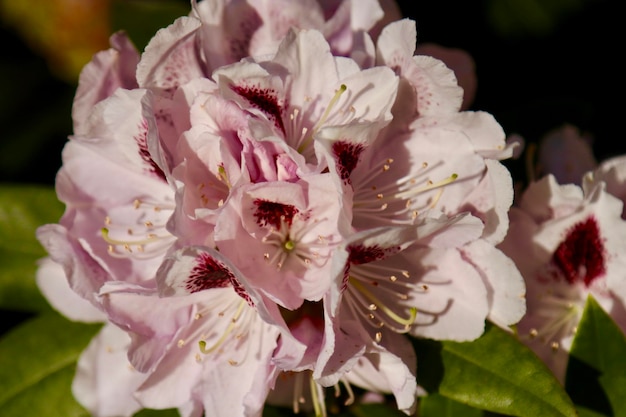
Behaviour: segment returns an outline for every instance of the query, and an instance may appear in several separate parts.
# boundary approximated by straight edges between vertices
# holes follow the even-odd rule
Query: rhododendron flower
[[[499,161],[512,155],[501,127],[486,112],[460,112],[463,93],[452,71],[436,58],[415,55],[415,23],[407,20],[390,24],[381,31],[376,45],[367,33],[383,15],[377,2],[285,2],[193,1],[193,11],[157,33],[140,57],[123,35],[113,36],[111,51],[97,55],[85,69],[74,105],[75,136],[67,143],[57,181],[58,195],[68,208],[58,225],[41,226],[37,234],[55,262],[63,267],[71,290],[92,304],[108,323],[82,356],[74,385],[78,399],[96,415],[131,414],[139,408],[177,408],[184,417],[207,415],[261,416],[267,398],[280,400],[282,381],[293,377],[297,383],[289,395],[299,409],[303,382],[310,384],[309,406],[323,416],[325,388],[343,386],[351,399],[350,384],[395,397],[399,409],[411,414],[420,391],[415,377],[417,360],[409,336],[461,341],[479,338],[487,319],[506,329],[524,313],[524,285],[515,265],[495,247],[507,233],[507,211],[512,202],[511,178]],[[124,399],[119,409],[104,406],[115,394]],[[114,389],[105,382],[113,377],[121,381]],[[103,347],[109,342],[114,349],[108,357]],[[48,292],[52,298],[63,297],[63,292]]]
[[[592,295],[622,328],[626,329],[626,311],[624,307],[626,299],[626,277],[623,273],[626,263],[626,246],[623,237],[626,232],[626,222],[621,218],[622,202],[606,192],[604,183],[583,184],[583,189],[573,184],[559,185],[554,176],[549,175],[534,183],[530,183],[518,206],[511,209],[510,233],[499,247],[514,260],[525,279],[527,287],[527,313],[518,324],[520,338],[533,348],[562,381],[569,349],[588,296]]]

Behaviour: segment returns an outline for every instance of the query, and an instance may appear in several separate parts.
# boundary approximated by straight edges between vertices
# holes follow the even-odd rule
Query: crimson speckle
[[[228,22],[236,29],[230,32],[229,47],[232,62],[236,62],[244,58],[249,55],[249,51],[250,41],[253,35],[263,23],[261,18],[255,10],[250,5],[238,5],[238,12],[228,16],[228,18],[239,19],[239,22]]]
[[[557,248],[552,257],[552,261],[559,269],[567,281],[572,284],[581,279],[587,287],[595,278],[600,277],[606,273],[605,261],[605,251],[603,242],[596,219],[590,216],[587,220],[577,223],[569,230],[565,239]]]
[[[138,127],[140,130],[138,134],[134,138],[138,146],[138,151],[141,158],[149,167],[149,171],[151,172],[159,178],[164,181],[166,180],[165,174],[152,158],[152,157],[148,149],[147,142],[148,125],[146,120],[144,118]]]
[[[398,247],[382,248],[377,245],[366,247],[364,245],[348,246],[349,255],[348,262],[355,265],[368,263],[383,259],[392,254],[396,253],[401,249]]]
[[[361,154],[365,148],[361,143],[352,143],[345,141],[338,141],[333,143],[332,148],[333,152],[338,164],[338,173],[343,181],[349,182],[349,177],[352,172],[358,163]]]
[[[402,249],[396,246],[387,248],[383,248],[377,245],[369,246],[367,247],[363,245],[351,245],[347,247],[347,251],[349,252],[348,259],[344,267],[341,291],[344,291],[347,287],[350,274],[350,266],[364,264],[384,259],[385,258],[400,251]]]
[[[186,281],[185,288],[191,293],[214,288],[222,288],[230,285],[232,280],[235,278],[228,268],[207,253],[201,253],[196,259],[196,264],[190,273]]]
[[[285,130],[282,118],[282,109],[278,102],[276,91],[272,89],[262,89],[258,87],[250,86],[238,86],[232,85],[231,89],[244,98],[254,107],[262,111],[267,115],[269,119],[273,121],[277,128],[279,128],[284,135]]]
[[[189,293],[193,293],[209,289],[222,288],[232,286],[236,293],[245,300],[250,306],[254,306],[254,302],[247,293],[245,289],[230,270],[222,263],[211,256],[210,254],[203,252],[196,257],[196,265],[192,269],[185,283],[185,288]]]
[[[283,220],[288,226],[291,226],[294,217],[299,211],[295,206],[291,205],[283,204],[260,199],[255,199],[254,204],[256,207],[254,214],[258,225],[264,227],[269,225],[275,227],[276,229],[280,229]]]

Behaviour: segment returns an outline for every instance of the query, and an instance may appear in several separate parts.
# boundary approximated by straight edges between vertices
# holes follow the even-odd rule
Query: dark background
[[[527,142],[536,142],[549,130],[568,122],[593,138],[593,149],[598,161],[621,153],[626,149],[621,126],[624,119],[624,67],[621,62],[624,51],[623,19],[618,10],[619,1],[605,0],[570,1],[536,0],[430,1],[401,1],[401,7],[405,15],[417,21],[418,42],[435,42],[446,46],[462,48],[469,52],[476,62],[478,89],[472,109],[491,112],[508,133],[520,133]],[[506,162],[516,178],[523,180],[522,161]]]

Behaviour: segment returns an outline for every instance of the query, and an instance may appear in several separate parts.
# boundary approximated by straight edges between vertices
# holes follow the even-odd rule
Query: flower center
[[[410,298],[407,294],[410,284],[404,281],[411,276],[408,271],[382,265],[377,262],[399,249],[391,248],[386,249],[376,246],[367,248],[360,245],[349,248],[350,252],[348,265],[344,280],[344,299],[353,315],[364,318],[375,330],[379,330],[385,327],[397,333],[407,333],[417,318],[417,308],[402,304]],[[374,335],[374,341],[381,342],[383,332],[377,331]]]
[[[555,351],[559,350],[560,346],[560,342],[563,338],[576,332],[576,327],[581,318],[585,303],[573,301],[571,297],[566,293],[546,293],[541,296],[541,305],[533,314],[537,315],[540,319],[541,326],[537,328],[532,328],[526,337],[538,340],[543,343],[548,344]]]
[[[577,223],[569,230],[565,239],[557,248],[552,257],[552,262],[562,274],[562,275],[571,285],[581,280],[588,287],[592,281],[606,273],[605,258],[605,251],[603,241],[601,237],[596,219],[592,216],[583,221]]]
[[[295,206],[258,199],[253,202],[255,208],[253,214],[256,220],[257,225],[267,229],[267,233],[261,239],[267,249],[263,254],[264,259],[269,263],[275,265],[278,270],[282,269],[288,261],[293,260],[297,262],[291,266],[309,268],[313,260],[319,258],[319,249],[328,246],[328,239],[319,235],[315,241],[306,240],[306,236],[311,235],[311,229],[316,226],[317,220],[311,218],[310,212],[301,212]]]

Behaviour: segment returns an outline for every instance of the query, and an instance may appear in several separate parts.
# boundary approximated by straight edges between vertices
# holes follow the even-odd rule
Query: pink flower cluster
[[[40,266],[39,284],[53,305],[72,319],[102,321],[106,324],[82,354],[73,386],[75,397],[95,416],[129,416],[141,408],[177,408],[182,416],[260,416],[265,403],[288,404],[324,415],[325,388],[334,386],[348,402],[354,399],[353,387],[394,396],[399,409],[411,414],[419,391],[415,375],[418,364],[409,336],[466,342],[482,335],[486,319],[506,329],[525,315],[525,284],[513,261],[497,248],[508,231],[508,212],[513,200],[512,179],[500,161],[513,155],[500,125],[487,112],[461,111],[463,92],[453,71],[432,56],[416,55],[416,23],[401,19],[379,28],[384,12],[376,1],[204,1],[192,2],[192,12],[157,33],[140,55],[122,32],[111,37],[112,49],[98,53],[82,72],[73,108],[74,133],[65,147],[55,189],[66,210],[59,223],[40,227],[38,237],[51,256]]]

